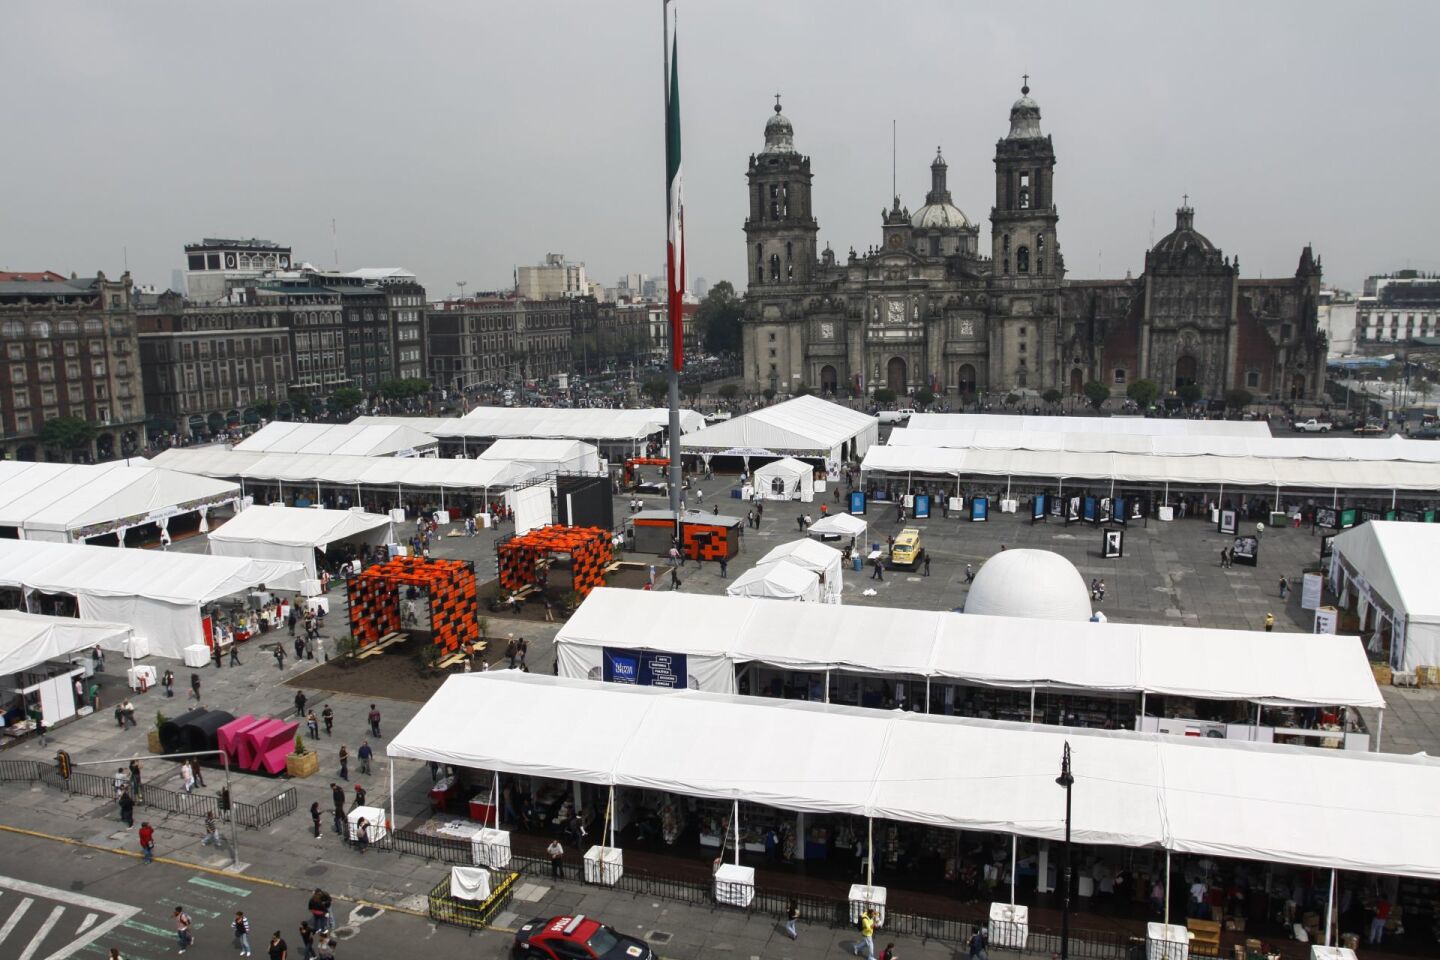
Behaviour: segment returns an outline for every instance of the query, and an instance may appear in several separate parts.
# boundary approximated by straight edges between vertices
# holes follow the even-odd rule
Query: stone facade
[[[1323,386],[1326,340],[1316,325],[1321,269],[1306,246],[1293,279],[1244,280],[1238,265],[1194,229],[1194,211],[1186,203],[1177,212],[1177,228],[1146,254],[1146,272],[1136,280],[1074,280],[1067,278],[1059,240],[1053,142],[1040,128],[1040,109],[1025,86],[1010,112],[1010,131],[997,142],[989,255],[979,253],[979,230],[954,203],[946,183],[948,165],[937,149],[925,204],[912,213],[897,196],[881,214],[881,242],[860,254],[852,247],[842,263],[829,247],[818,251],[818,224],[813,215],[811,159],[795,150],[793,126],[777,106],[765,129],[765,148],[749,160],[749,214],[745,220],[747,285],[743,346],[746,388],[790,392],[803,384],[831,394],[867,393],[886,386],[902,396],[922,388],[953,396],[1079,394],[1087,380],[1099,380],[1120,395],[1134,379],[1151,378],[1167,395],[1192,382],[1213,399],[1236,387],[1273,398],[1317,398]]]

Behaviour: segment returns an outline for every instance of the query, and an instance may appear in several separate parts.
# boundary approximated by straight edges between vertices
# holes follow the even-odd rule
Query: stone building
[[[1009,132],[996,143],[988,252],[980,253],[980,227],[958,207],[947,185],[948,164],[937,148],[924,205],[912,212],[897,195],[881,213],[880,243],[840,259],[828,245],[820,250],[812,202],[811,158],[796,150],[793,126],[777,105],[765,128],[765,147],[748,161],[749,209],[744,225],[748,282],[743,336],[746,387],[788,392],[803,384],[827,393],[864,394],[885,386],[902,395],[924,388],[951,396],[1077,394],[1093,378],[1120,394],[1134,379],[1149,378],[1169,394],[1192,382],[1213,398],[1240,386],[1259,396],[1315,398],[1322,389],[1326,343],[1315,322],[1321,265],[1305,247],[1293,278],[1248,281],[1239,276],[1238,258],[1227,258],[1194,227],[1194,212],[1186,202],[1177,213],[1177,228],[1147,253],[1144,276],[1122,280],[1076,280],[1068,278],[1058,234],[1060,198],[1054,176],[1056,153],[1027,84],[1010,110]]]
[[[1359,352],[1370,354],[1401,353],[1412,338],[1440,337],[1440,277],[1404,269],[1393,274],[1372,276],[1366,279],[1362,295],[1355,303],[1354,342]]]
[[[84,461],[138,454],[146,444],[144,404],[131,281],[128,272],[112,282],[102,273],[82,279],[46,272],[34,274],[0,273],[0,347],[4,352],[4,363],[0,365],[0,457],[27,460],[54,459]],[[59,417],[76,417],[94,424],[94,441],[81,450],[46,450],[37,438],[44,422]]]
[[[595,302],[590,298],[572,299],[528,300],[503,293],[432,303],[427,318],[425,339],[430,378],[436,387],[461,390],[483,384],[501,384],[508,381],[542,379],[571,370],[571,333],[576,315],[589,316],[595,312]]]

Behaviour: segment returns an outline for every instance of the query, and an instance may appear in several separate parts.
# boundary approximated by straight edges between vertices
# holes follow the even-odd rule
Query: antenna
[[[336,221],[332,217],[332,243],[335,267],[338,269],[339,265],[338,250],[338,242],[336,226]]]
[[[124,267],[124,271],[128,274],[128,246],[122,246],[122,260]]]
[[[897,149],[896,145],[897,141],[897,121],[892,118],[892,197],[898,198],[897,161]]]
[[[1154,243],[1155,221],[1155,212],[1152,207],[1152,213],[1149,237],[1148,248],[1153,248]]]

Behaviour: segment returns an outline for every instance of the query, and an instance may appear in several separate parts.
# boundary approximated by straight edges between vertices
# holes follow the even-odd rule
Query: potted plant
[[[297,733],[294,745],[294,752],[286,756],[286,775],[293,778],[305,778],[315,775],[319,769],[319,755],[314,751],[308,750],[301,735]]]
[[[163,749],[160,738],[160,728],[167,722],[168,718],[160,711],[156,711],[154,726],[147,731],[147,746],[149,751],[154,754],[159,754],[163,753]]]

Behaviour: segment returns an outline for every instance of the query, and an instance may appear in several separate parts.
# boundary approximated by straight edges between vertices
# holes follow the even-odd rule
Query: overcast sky
[[[216,2],[209,0],[6,0],[0,42],[0,87],[7,91],[1,155],[0,268],[120,273],[125,253],[138,282],[167,285],[187,243],[208,236],[256,236],[293,245],[297,257],[332,265],[331,218],[337,223],[341,267],[408,266],[438,298],[468,280],[470,291],[509,285],[513,267],[561,251],[609,286],[624,271],[658,272],[664,260],[661,31],[659,0]],[[987,3],[770,0],[678,0],[690,277],[742,278],[746,167],[779,90],[800,150],[811,156],[820,240],[843,252],[877,243],[891,182],[891,119],[898,122],[899,194],[912,210],[922,204],[935,146],[944,146],[955,201],[988,237],[995,148],[1026,70],[1059,159],[1055,182],[1060,242],[1072,279],[1139,273],[1148,244],[1171,230],[1182,194],[1190,194],[1198,228],[1253,276],[1292,274],[1302,245],[1313,241],[1330,283],[1355,288],[1367,274],[1409,266],[1440,271],[1440,252],[1427,225],[1440,218],[1433,171],[1440,130],[1433,120],[1440,65],[1434,54],[1440,3],[1418,2]]]

